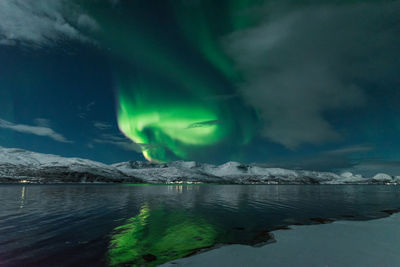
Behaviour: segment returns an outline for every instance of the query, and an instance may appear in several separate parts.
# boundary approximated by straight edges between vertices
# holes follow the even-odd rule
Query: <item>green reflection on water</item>
[[[139,266],[143,265],[150,266],[154,266],[179,258],[186,256],[201,248],[212,246],[214,244],[218,234],[216,228],[201,217],[191,216],[182,211],[170,211],[160,208],[154,209],[150,209],[148,205],[143,205],[138,215],[129,219],[126,224],[115,228],[111,239],[108,253],[109,263],[112,266],[126,265]]]

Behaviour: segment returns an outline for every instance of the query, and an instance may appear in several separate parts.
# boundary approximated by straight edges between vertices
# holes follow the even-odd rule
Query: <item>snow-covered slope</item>
[[[194,162],[188,162],[178,161],[165,164],[159,164],[132,161],[113,164],[112,166],[118,169],[126,175],[138,177],[144,181],[151,183],[172,183],[193,182],[231,184],[381,184],[400,183],[400,179],[385,174],[381,174],[372,178],[365,178],[358,174],[355,175],[349,172],[343,173],[339,175],[331,172],[322,172],[299,170],[301,171],[278,168],[266,168],[252,164],[248,165],[242,164],[235,162],[230,162],[220,165],[203,164]]]
[[[0,147],[0,182],[26,181],[39,182],[104,182],[130,180],[134,181],[135,177],[128,177],[116,168],[108,165],[93,161],[77,158],[66,158],[55,155],[36,153],[20,149],[6,148]]]
[[[157,164],[148,162],[136,161],[125,162],[109,165],[89,160],[77,158],[66,158],[54,155],[44,154],[18,149],[0,147],[0,182],[39,182],[43,183],[56,182],[126,182],[149,183],[195,183],[250,184],[366,184],[370,183],[381,184],[400,183],[400,178],[380,173],[369,179],[347,172],[338,175],[330,172],[299,171],[276,168],[267,168],[253,164],[247,165],[236,162],[230,162],[220,165],[203,164],[191,161],[179,161],[163,164]]]

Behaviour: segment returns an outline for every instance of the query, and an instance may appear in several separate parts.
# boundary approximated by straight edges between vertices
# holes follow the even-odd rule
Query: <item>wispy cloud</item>
[[[357,173],[366,173],[360,171],[362,166],[365,170],[364,162],[371,162],[367,159],[370,155],[370,153],[374,150],[373,146],[365,144],[360,144],[358,145],[348,146],[337,148],[338,149],[324,151],[316,154],[306,155],[300,155],[289,157],[284,157],[272,159],[263,165],[269,167],[279,167],[291,169],[299,169],[323,171],[334,171],[338,172],[345,171],[354,171]],[[356,172],[355,166],[361,166]]]
[[[369,152],[373,150],[374,148],[373,146],[367,145],[354,145],[356,146],[352,146],[344,147],[332,150],[325,152],[326,154],[333,155],[346,155],[364,153]]]
[[[48,127],[42,126],[36,126],[21,124],[17,124],[1,119],[0,120],[0,128],[7,129],[18,132],[22,133],[35,135],[39,136],[48,137],[56,141],[66,143],[73,143],[73,142],[67,139],[62,135],[56,132],[52,129]]]
[[[68,0],[37,0],[33,1],[19,0],[2,0],[0,3],[0,45],[11,45],[20,44],[37,47],[41,47],[55,44],[66,39],[77,40],[87,42],[91,40],[83,33],[97,30],[98,28],[96,21],[85,13],[80,12],[79,7],[75,5]]]
[[[400,161],[394,161],[378,159],[369,159],[371,160],[367,160],[361,161],[346,170],[355,173],[359,173],[367,177],[370,177],[378,173],[386,173],[390,175],[399,176],[400,176]]]
[[[95,101],[93,101],[89,103],[86,105],[86,111],[88,111],[88,112],[92,110],[92,109],[95,105],[96,104]]]
[[[35,120],[34,118],[34,123],[38,126],[40,126],[50,128],[50,120],[42,118],[36,118]]]
[[[77,116],[82,119],[86,119],[91,112],[93,108],[96,104],[95,101],[94,101],[89,102],[89,103],[82,107],[83,106],[78,106],[79,114],[78,112]]]
[[[102,134],[99,138],[94,139],[93,142],[101,144],[109,144],[114,145],[120,148],[128,151],[132,151],[140,153],[142,152],[142,148],[140,144],[137,144],[133,142],[129,139],[121,135],[106,134]]]
[[[93,126],[98,129],[101,130],[106,130],[112,128],[112,125],[108,123],[99,121],[95,121],[94,123],[93,121]]]

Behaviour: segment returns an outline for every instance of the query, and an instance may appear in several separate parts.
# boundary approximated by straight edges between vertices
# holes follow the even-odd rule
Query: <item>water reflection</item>
[[[267,232],[277,228],[298,223],[305,224],[316,223],[309,218],[353,219],[378,217],[388,215],[379,211],[400,208],[400,186],[285,186],[195,185],[139,186],[117,185],[0,185],[0,266],[84,266],[129,265],[153,265],[189,254],[201,247],[207,247],[216,244],[257,244],[268,239]]]
[[[136,266],[148,265],[146,266],[155,266],[171,260],[186,256],[201,248],[212,246],[215,242],[218,235],[216,228],[204,219],[198,216],[192,216],[184,211],[170,210],[159,207],[152,210],[148,204],[144,204],[140,210],[138,215],[127,220],[126,224],[115,228],[111,238],[108,254],[110,266],[117,266],[129,264]],[[183,189],[178,188],[178,192]]]
[[[25,198],[25,194],[26,188],[24,185],[21,190],[21,198],[20,207],[19,207],[20,209],[24,207]]]
[[[178,193],[183,193],[185,191],[199,191],[200,187],[199,185],[168,185],[167,188],[169,192]]]

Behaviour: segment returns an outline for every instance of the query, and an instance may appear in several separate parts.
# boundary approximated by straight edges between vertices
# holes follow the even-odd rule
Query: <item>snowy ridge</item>
[[[380,173],[371,178],[367,178],[347,172],[340,174],[325,172],[290,170],[279,168],[267,168],[253,164],[248,165],[235,162],[230,162],[220,165],[204,164],[191,161],[179,161],[161,164],[139,161],[129,161],[109,165],[85,159],[75,158],[66,158],[55,155],[37,153],[20,149],[0,147],[0,182],[34,182],[43,183],[66,182],[100,182],[155,183],[210,183],[233,184],[400,184],[400,176],[393,177],[386,174]]]
[[[77,158],[66,158],[55,155],[38,153],[19,149],[0,147],[0,182],[13,182],[17,181],[38,182],[108,182],[126,180],[135,180],[135,177],[128,177],[114,167],[101,163],[89,160]]]
[[[290,170],[279,168],[266,168],[252,164],[248,165],[235,162],[230,162],[220,165],[204,164],[191,161],[192,162],[179,161],[162,164],[158,164],[136,161],[130,161],[111,165],[119,170],[127,176],[134,176],[139,178],[148,183],[194,183],[198,182],[202,183],[241,184],[396,184],[400,183],[399,177],[395,177],[385,174],[378,174],[371,178],[366,178],[358,174],[355,175],[349,172],[338,174],[330,172],[304,171]]]

